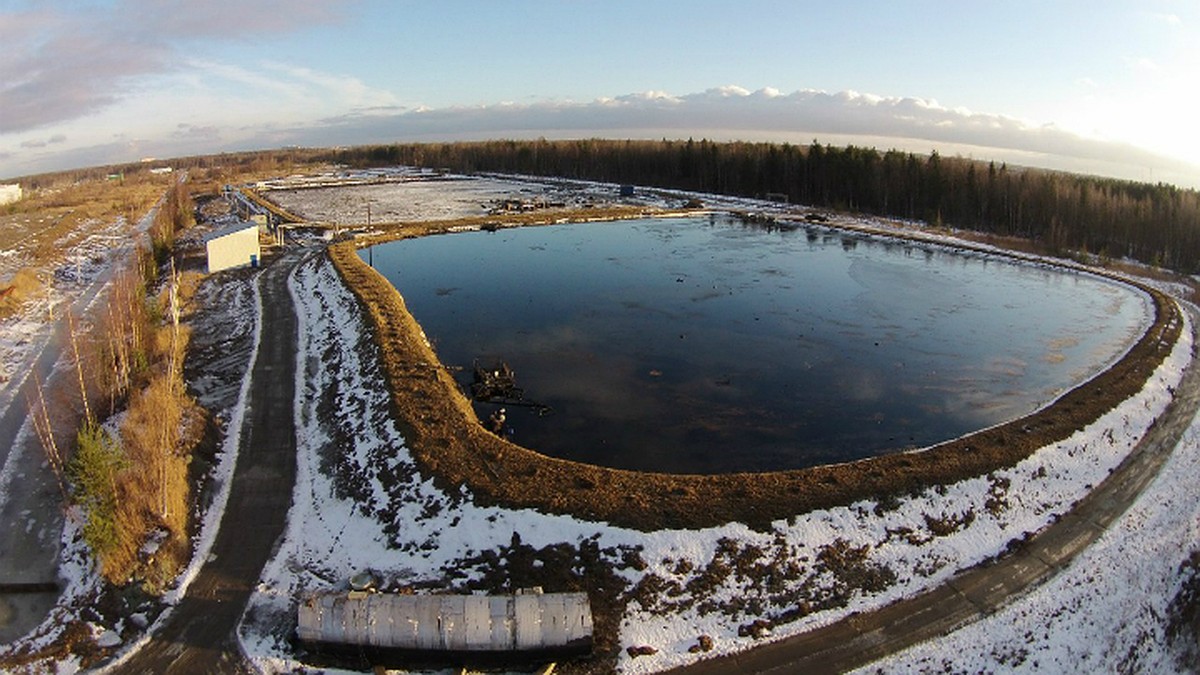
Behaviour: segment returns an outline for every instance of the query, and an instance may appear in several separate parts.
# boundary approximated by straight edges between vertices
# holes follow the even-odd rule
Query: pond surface
[[[851,460],[937,443],[1032,412],[1123,355],[1153,317],[1149,299],[1131,288],[1098,278],[925,244],[875,238],[817,227],[763,228],[721,216],[652,219],[472,232],[393,242],[359,252],[398,288],[445,364],[464,368],[456,374],[465,389],[472,383],[472,363],[508,362],[527,401],[550,406],[552,414],[538,415],[535,408],[506,405],[512,440],[548,455],[614,467],[662,472],[713,473],[790,469]],[[475,403],[480,419],[486,420],[499,405]]]

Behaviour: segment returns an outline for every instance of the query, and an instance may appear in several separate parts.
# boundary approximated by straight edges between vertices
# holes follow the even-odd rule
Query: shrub
[[[74,490],[74,500],[84,509],[86,516],[83,534],[86,543],[98,557],[102,557],[117,544],[116,509],[116,476],[128,463],[119,442],[104,429],[93,422],[88,422],[77,433],[77,450],[69,465],[68,471]]]

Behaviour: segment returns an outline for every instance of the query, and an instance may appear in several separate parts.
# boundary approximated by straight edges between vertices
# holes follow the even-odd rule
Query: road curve
[[[1068,513],[1013,552],[992,563],[968,569],[938,587],[871,612],[852,615],[834,624],[746,651],[704,661],[668,672],[684,675],[815,673],[840,673],[860,667],[924,641],[938,637],[991,614],[1049,579],[1095,540],[1126,511],[1156,475],[1200,410],[1200,373],[1194,345],[1192,362],[1187,366],[1172,402],[1122,463]],[[1200,315],[1189,305],[1194,337],[1200,330]]]
[[[164,625],[142,648],[113,670],[119,673],[220,673],[250,672],[237,643],[236,629],[250,595],[285,526],[295,480],[296,446],[293,408],[296,359],[297,321],[286,280],[305,253],[288,252],[268,265],[258,277],[262,303],[259,350],[251,372],[250,400],[241,431],[239,450],[226,507],[209,557]]]
[[[285,527],[295,475],[294,374],[296,363],[296,318],[286,279],[304,254],[292,252],[273,262],[259,277],[263,312],[259,353],[253,366],[250,399],[228,503],[209,559],[165,625],[143,648],[113,670],[120,673],[251,672],[241,655],[235,631],[250,594]],[[728,673],[834,673],[854,669],[982,618],[1046,581],[1101,535],[1127,509],[1158,472],[1200,409],[1200,369],[1194,360],[1188,365],[1173,401],[1120,466],[1066,515],[1014,552],[993,563],[968,569],[939,587],[871,612],[854,615],[825,627],[747,651],[707,660],[671,672],[689,675]],[[1200,316],[1191,308],[1194,335],[1200,324]]]

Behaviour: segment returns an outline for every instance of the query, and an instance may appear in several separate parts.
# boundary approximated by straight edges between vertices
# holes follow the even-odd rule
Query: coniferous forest
[[[353,166],[412,165],[466,172],[491,171],[591,180],[741,196],[778,199],[809,206],[912,220],[1032,240],[1051,252],[1083,251],[1114,259],[1127,258],[1188,274],[1200,273],[1200,192],[1168,185],[1085,176],[965,159],[854,147],[710,141],[508,140],[445,144],[400,144],[338,149],[328,159]]]

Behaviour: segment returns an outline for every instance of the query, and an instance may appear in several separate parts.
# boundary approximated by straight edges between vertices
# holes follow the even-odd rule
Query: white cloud
[[[934,100],[911,97],[887,97],[851,91],[833,93],[806,89],[785,94],[773,89],[750,90],[729,85],[685,95],[648,91],[581,102],[556,100],[438,108],[401,106],[389,92],[376,91],[351,77],[271,64],[254,73],[240,67],[205,63],[207,75],[250,83],[263,92],[258,100],[232,101],[221,117],[174,120],[156,136],[143,127],[143,139],[116,144],[95,140],[91,143],[113,153],[128,152],[166,156],[293,144],[323,146],[403,141],[541,137],[688,138],[767,140],[806,143],[816,138],[833,143],[851,143],[926,153],[930,150],[1029,165],[1137,179],[1165,180],[1189,186],[1200,186],[1200,168],[1124,144],[1085,137],[1050,124],[1040,125],[1011,117],[942,106]],[[52,161],[60,167],[103,153],[90,147],[86,155],[72,155],[85,149],[65,143],[55,148],[39,147],[38,170]],[[0,160],[0,175],[31,153],[0,143],[0,151],[14,156]],[[201,106],[201,91],[185,104],[172,100],[175,107]],[[281,112],[272,99],[300,102]],[[137,156],[114,156],[104,162],[124,161]]]
[[[1147,167],[1156,170],[1156,180],[1174,180],[1186,185],[1200,185],[1200,168],[1121,143],[1086,137],[1049,124],[1041,125],[1006,116],[941,106],[937,101],[911,97],[886,97],[849,91],[833,93],[803,89],[786,95],[772,90],[750,91],[730,86],[679,96],[654,91],[586,102],[554,102],[426,109],[366,120],[330,117],[325,128],[305,129],[301,135],[330,142],[360,143],[410,139],[482,138],[508,135],[520,137],[625,136],[636,130],[649,137],[711,137],[790,140],[814,138],[870,139],[871,143],[927,151],[934,148],[949,148],[979,157],[991,157],[1067,170],[1084,171],[1137,179],[1146,177]]]
[[[0,92],[5,112],[0,117],[0,134],[18,133],[95,114],[136,92],[142,78],[168,74],[187,66],[184,46],[199,38],[232,40],[264,31],[280,33],[313,23],[335,21],[345,1],[325,0],[217,0],[201,3],[182,0],[119,0],[106,7],[65,7],[35,4],[36,9],[0,13],[0,44],[4,45],[5,58],[0,60]]]
[[[733,97],[744,97],[751,93],[744,88],[732,85],[727,85],[711,89],[704,92],[704,96],[722,99]]]
[[[1179,15],[1172,13],[1151,13],[1150,16],[1159,21],[1163,22],[1172,27],[1181,27],[1185,24]]]
[[[1159,64],[1153,59],[1149,57],[1139,57],[1132,60],[1132,63],[1135,68],[1139,70],[1153,73],[1160,70]]]
[[[303,90],[304,96],[310,98],[315,95],[323,101],[337,101],[339,106],[344,106],[354,110],[393,107],[399,104],[397,97],[391,93],[383,90],[371,88],[359,79],[348,75],[322,72],[307,68],[297,67],[279,63],[269,63],[264,65],[276,78],[289,83],[295,88]]]

